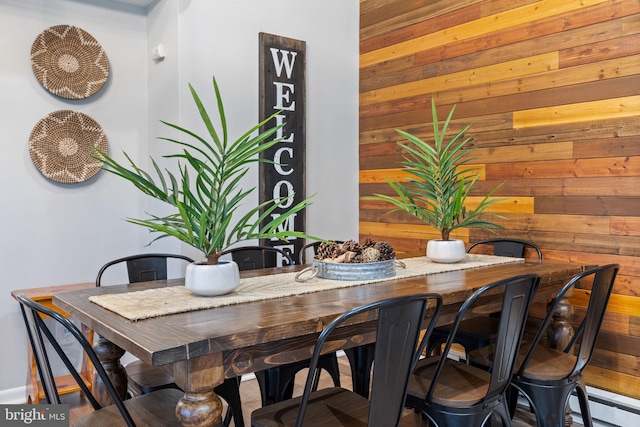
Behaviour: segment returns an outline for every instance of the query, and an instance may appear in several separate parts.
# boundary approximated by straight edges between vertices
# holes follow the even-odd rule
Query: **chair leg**
[[[515,387],[509,386],[506,391],[506,395],[509,414],[509,416],[512,420],[514,416],[517,409],[518,400],[519,394],[519,390]]]
[[[353,386],[353,391],[367,398],[369,397],[370,381],[370,377],[375,351],[375,344],[369,344],[345,350],[345,352],[350,363]]]
[[[213,390],[228,403],[228,409],[223,420],[223,424],[225,427],[229,426],[232,418],[235,426],[240,427],[240,426],[244,427],[244,422],[239,387],[241,378],[239,377],[227,379]]]
[[[588,395],[583,381],[579,381],[576,387],[576,393],[578,398],[583,424],[584,427],[593,427],[593,423],[590,411],[588,400]]]
[[[261,371],[255,373],[260,389],[262,404],[264,406],[292,398],[293,394],[295,377],[296,374],[309,366],[309,361],[298,362],[271,368]],[[340,376],[336,353],[330,353],[320,357],[318,361],[318,368],[326,370],[331,376],[336,386],[340,386]]]
[[[516,386],[528,399],[535,414],[538,427],[562,427],[566,425],[566,408],[571,391],[576,387],[576,383],[571,383],[567,384],[562,387],[555,386],[549,387],[542,384],[535,384],[519,381]]]

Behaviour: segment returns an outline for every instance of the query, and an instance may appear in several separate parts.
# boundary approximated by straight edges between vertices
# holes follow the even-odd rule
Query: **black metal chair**
[[[264,370],[255,373],[260,389],[263,406],[292,398],[295,378],[297,373],[309,367],[308,360],[278,366]],[[281,249],[267,246],[247,246],[228,249],[222,254],[230,254],[241,270],[250,270],[277,266],[277,256],[282,257],[283,265],[293,265],[293,260],[289,254]],[[334,352],[321,356],[318,362],[320,367],[328,372],[336,386],[340,386],[340,374],[337,356]],[[315,384],[316,388],[319,380],[319,373]]]
[[[370,385],[371,371],[373,363],[375,344],[369,344],[358,346],[344,350],[349,361],[352,379],[352,384],[353,390],[365,397],[368,397]],[[317,255],[318,248],[323,241],[315,241],[304,246],[299,253],[299,260],[300,264],[306,264],[306,256],[311,248],[314,256]],[[337,240],[330,240],[341,245],[345,241]]]
[[[136,283],[147,281],[167,279],[168,261],[174,259],[190,263],[195,261],[185,255],[160,253],[150,253],[148,254],[137,254],[110,261],[100,268],[96,280],[96,287],[102,286],[102,278],[107,269],[123,263],[126,267],[130,283]],[[139,360],[128,363],[125,367],[129,390],[132,395],[141,395],[168,388],[179,389],[172,375],[161,367],[152,366]],[[215,388],[215,392],[227,401],[229,406],[224,419],[223,426],[229,426],[232,417],[236,426],[243,426],[244,422],[239,390],[240,378],[229,378]]]
[[[474,350],[488,345],[494,342],[496,338],[499,320],[499,312],[491,315],[478,317],[471,320],[465,320],[459,326],[455,342],[463,347],[466,354]],[[536,252],[538,261],[542,261],[542,252],[539,247],[532,242],[526,240],[507,238],[494,238],[475,242],[467,248],[467,253],[471,253],[474,248],[482,246],[493,246],[493,255],[500,256],[520,258],[525,257],[525,249],[529,248]],[[443,325],[435,329],[427,349],[427,354],[431,354],[437,347],[442,345],[447,339],[451,329],[450,325]]]
[[[286,251],[276,247],[255,245],[257,246],[244,246],[229,249],[221,253],[221,255],[230,254],[232,258],[238,265],[240,271],[246,270],[250,270],[281,266],[294,265],[293,257]]]
[[[147,425],[181,426],[175,414],[175,408],[183,393],[176,389],[164,389],[123,401],[101,364],[90,343],[82,333],[71,321],[55,311],[28,298],[23,294],[19,294],[15,296],[19,302],[43,387],[47,403],[53,405],[62,404],[51,368],[50,359],[45,342],[49,343],[67,368],[94,410],[75,422],[73,426],[87,426],[94,427],[120,425],[124,424],[128,426]],[[103,407],[98,401],[56,339],[53,333],[43,320],[44,316],[50,318],[62,325],[65,329],[80,345],[93,365],[113,404]]]
[[[252,427],[280,426],[313,427],[351,426],[388,427],[398,425],[402,414],[408,379],[417,357],[417,349],[421,328],[428,307],[432,311],[426,334],[430,333],[439,315],[442,304],[441,296],[434,294],[422,294],[391,298],[352,309],[330,322],[320,335],[315,346],[303,394],[302,396],[264,407],[252,413]],[[374,369],[370,400],[355,392],[339,387],[334,387],[313,391],[313,386],[318,363],[325,346],[330,347],[332,340],[341,340],[339,327],[355,316],[366,316],[375,322],[375,330],[376,350],[375,355],[376,365]]]
[[[536,416],[538,427],[551,427],[564,426],[566,409],[571,394],[575,389],[581,410],[583,425],[588,427],[593,425],[588,404],[588,397],[583,378],[583,371],[591,359],[619,267],[616,263],[590,269],[575,276],[563,287],[548,307],[548,313],[532,342],[522,346],[519,359],[520,364],[512,378],[512,386],[524,394]],[[546,333],[558,305],[569,290],[576,285],[591,290],[585,316],[580,323],[572,339],[564,349],[553,349],[540,343]],[[476,364],[490,368],[493,364],[495,349],[492,345],[474,351],[469,354],[470,359]],[[511,401],[511,412],[515,409],[515,402]],[[516,393],[511,395],[512,399],[518,397]]]
[[[96,278],[96,287],[102,286],[102,278],[107,269],[119,264],[125,263],[129,279],[129,283],[134,283],[157,280],[163,280],[167,279],[167,264],[169,259],[185,260],[188,264],[195,261],[187,256],[176,254],[150,253],[148,254],[137,254],[113,260],[103,265],[100,269]]]
[[[509,410],[506,401],[506,392],[516,360],[522,337],[530,303],[539,283],[539,276],[530,274],[504,279],[485,286],[478,290],[464,302],[459,310],[441,355],[424,358],[418,361],[409,382],[406,406],[416,409],[437,426],[441,427],[448,426],[480,427],[494,414],[499,414],[504,425],[510,425]],[[500,323],[495,345],[496,351],[491,372],[448,357],[452,345],[461,321],[473,310],[477,301],[488,297],[487,294],[502,295]],[[427,344],[424,340],[421,348]]]
[[[472,243],[466,250],[467,253],[472,253],[473,249],[477,247],[489,245],[493,245],[493,254],[499,256],[522,258],[525,258],[525,251],[528,247],[532,249],[537,253],[538,261],[542,261],[543,257],[541,249],[537,245],[530,241],[526,240],[510,238],[494,238],[490,239],[482,240]]]

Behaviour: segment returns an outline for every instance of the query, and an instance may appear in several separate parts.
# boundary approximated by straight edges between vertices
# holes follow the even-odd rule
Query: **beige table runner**
[[[238,288],[227,295],[208,297],[194,295],[183,286],[167,287],[116,294],[108,294],[90,297],[89,300],[132,321],[165,315],[270,299],[348,287],[390,280],[391,278],[376,279],[361,281],[347,281],[323,279],[316,277],[303,283],[294,281],[296,273],[283,273],[242,279]],[[399,279],[453,271],[463,270],[499,264],[525,262],[520,258],[503,257],[475,254],[469,254],[461,262],[453,264],[444,264],[434,263],[423,257],[402,259],[407,268],[397,268],[395,279]]]

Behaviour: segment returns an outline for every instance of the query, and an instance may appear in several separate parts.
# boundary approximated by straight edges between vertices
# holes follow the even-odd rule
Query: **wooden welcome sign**
[[[272,215],[276,216],[285,210],[300,202],[306,197],[305,162],[306,129],[305,116],[306,103],[305,94],[306,42],[263,33],[259,34],[260,51],[259,55],[260,67],[260,120],[277,112],[276,123],[269,123],[268,127],[279,124],[286,123],[274,137],[284,139],[260,155],[274,163],[260,163],[260,174],[259,195],[261,203],[274,198],[283,200]],[[297,255],[304,245],[304,240],[294,239],[286,242],[277,239],[261,241],[262,245],[278,247],[291,254],[293,259],[297,262]],[[282,230],[306,231],[305,213],[303,209],[283,225]]]

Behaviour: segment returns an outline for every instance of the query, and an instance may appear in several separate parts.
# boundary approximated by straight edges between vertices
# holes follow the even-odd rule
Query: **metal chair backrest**
[[[473,243],[468,247],[466,252],[469,253],[476,247],[482,245],[493,245],[493,254],[499,256],[523,258],[527,247],[531,248],[536,251],[538,257],[538,261],[542,261],[543,255],[539,247],[530,241],[520,239],[504,238],[495,238],[478,241]]]
[[[93,394],[56,339],[53,333],[42,319],[47,317],[51,318],[63,326],[75,339],[81,346],[94,367],[100,379],[104,384],[108,394],[122,416],[127,426],[135,427],[135,424],[118,393],[109,378],[91,345],[82,333],[71,321],[55,311],[30,299],[23,294],[19,294],[15,296],[19,302],[36,362],[38,370],[45,392],[45,398],[49,404],[60,404],[61,402],[52,371],[45,342],[50,344],[62,361],[86,398],[95,410],[102,408]]]
[[[464,302],[459,310],[448,337],[429,389],[425,398],[425,402],[431,402],[441,373],[448,359],[446,356],[449,352],[454,340],[457,330],[467,311],[473,309],[475,303],[486,294],[499,292],[502,296],[500,323],[495,343],[496,349],[488,390],[484,400],[487,401],[498,398],[506,389],[509,384],[522,338],[530,304],[539,284],[539,276],[531,274],[514,277],[494,282],[479,289]],[[424,339],[421,349],[426,345]]]
[[[267,246],[244,246],[226,250],[220,255],[230,254],[232,258],[238,265],[240,271],[282,266],[293,265],[294,261],[289,253],[279,248]]]
[[[328,324],[319,336],[314,349],[295,427],[302,427],[306,408],[313,386],[318,360],[325,345],[333,338],[338,341],[344,339],[336,329],[342,326],[348,329],[348,320],[356,316],[364,316],[376,325],[376,340],[374,361],[375,365],[371,387],[368,421],[367,427],[385,427],[397,425],[402,414],[409,378],[418,357],[417,349],[422,325],[426,315],[430,316],[426,330],[427,335],[431,333],[439,315],[442,305],[442,297],[436,294],[416,294],[387,299],[351,309]]]
[[[574,276],[562,289],[547,308],[548,312],[517,372],[516,376],[522,376],[537,346],[551,321],[558,305],[567,292],[573,287],[578,284],[585,288],[587,282],[591,281],[589,300],[585,316],[576,330],[574,335],[563,351],[568,354],[579,340],[576,363],[572,371],[567,374],[566,378],[570,378],[584,369],[591,359],[593,352],[619,268],[619,264],[609,264],[587,270]]]
[[[108,268],[121,263],[126,263],[127,273],[128,273],[129,283],[134,283],[157,280],[166,280],[168,276],[167,273],[167,264],[169,259],[177,259],[186,261],[189,263],[194,262],[194,260],[186,256],[175,254],[153,253],[141,254],[133,255],[113,260],[102,266],[98,273],[96,280],[96,286],[100,287],[102,283],[102,276]]]

